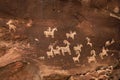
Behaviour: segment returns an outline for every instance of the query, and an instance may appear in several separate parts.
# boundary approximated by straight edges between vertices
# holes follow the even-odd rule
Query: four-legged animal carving
[[[81,52],[81,48],[84,46],[81,44],[79,45],[78,43],[77,46],[74,46],[73,49],[75,52],[77,54]]]
[[[52,30],[50,26],[49,29],[46,31],[44,31],[45,38],[46,37],[52,36],[50,37],[54,38],[54,32],[57,31],[57,28],[53,28]]]
[[[72,58],[74,62],[79,62],[80,54],[78,54],[77,57],[74,57]]]
[[[70,46],[66,46],[64,47],[60,47],[61,49],[62,54],[64,57],[65,53],[69,53],[67,54],[71,55],[71,51],[69,47]]]
[[[72,38],[74,41],[74,38],[76,34],[75,30],[74,32],[70,31],[69,33],[66,33],[66,37],[68,38]]]
[[[47,54],[48,58],[53,57],[54,57],[53,51],[51,50],[46,52],[48,53]]]
[[[102,57],[107,56],[108,56],[108,53],[106,53],[110,50],[104,48],[103,46],[102,51],[99,55],[101,59],[105,59]]]
[[[61,54],[60,51],[61,48],[58,46],[57,45],[55,50],[54,48],[53,51],[54,55],[60,55]]]

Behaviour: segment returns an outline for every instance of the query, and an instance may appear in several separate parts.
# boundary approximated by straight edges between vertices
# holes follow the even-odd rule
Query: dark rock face
[[[119,77],[120,63],[120,26],[120,11],[118,10],[114,11],[115,7],[120,8],[120,0],[0,0],[0,61],[1,64],[3,60],[5,65],[0,64],[0,80],[85,80],[96,78],[101,75],[105,75],[103,80],[106,78],[110,80],[119,80],[120,76]],[[49,58],[46,52],[49,51],[49,44],[54,45],[54,50],[56,46],[66,46],[63,41],[66,39],[72,44],[70,45],[71,55],[67,53],[63,56],[63,54],[57,55],[59,54],[53,56]],[[76,57],[75,51],[72,48],[79,43],[83,45],[81,56],[76,62],[73,61],[73,57]],[[49,27],[54,28],[55,26],[58,30],[55,33],[55,38],[45,38],[44,31]],[[88,63],[89,56],[91,56],[90,51],[94,49],[96,51],[96,55],[97,63]],[[17,20],[19,21],[11,24],[16,26],[16,31],[9,31],[9,25],[5,24],[9,21],[9,19]],[[110,50],[108,56],[104,56],[104,60],[100,58],[99,54],[102,50],[103,46]],[[76,31],[77,35],[76,35],[74,40],[66,38],[66,34],[71,30]],[[87,41],[86,42],[86,37],[90,37],[93,47],[86,45]],[[107,40],[109,44],[112,40],[113,38],[115,41],[113,44],[107,47],[104,45]],[[18,58],[21,60],[16,60],[15,54],[17,55],[19,54]],[[113,66],[112,72],[108,68],[109,66]],[[102,70],[101,74],[95,73],[99,70]],[[110,14],[116,15],[111,17]],[[109,70],[111,73],[104,71]],[[33,26],[27,26],[27,24],[31,25]],[[9,56],[10,51],[11,51],[11,55]],[[7,59],[3,59],[7,57]],[[82,79],[81,78],[82,75]]]

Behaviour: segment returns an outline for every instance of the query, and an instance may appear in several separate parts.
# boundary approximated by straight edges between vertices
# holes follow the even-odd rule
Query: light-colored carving
[[[16,27],[13,23],[15,22],[11,19],[6,23],[8,25],[10,33],[12,31],[16,32]]]
[[[50,29],[52,28],[50,27],[46,30],[48,31],[44,31],[45,38],[46,37],[52,36],[50,37],[54,38],[54,32],[57,31],[57,28]]]
[[[72,60],[73,58],[74,63],[77,62],[79,62],[80,54],[78,54],[77,57],[73,57]]]
[[[102,49],[102,51],[99,55],[101,59],[105,59],[102,57],[107,56],[108,56],[108,53],[106,53],[110,50],[106,49],[105,48],[104,46]]]
[[[66,37],[68,38],[72,38],[74,41],[74,38],[76,34],[75,30],[74,32],[70,31],[69,33],[66,33]]]
[[[117,6],[112,10],[116,13],[119,13],[119,7]]]
[[[39,41],[39,39],[37,38],[35,38],[35,41]]]
[[[96,56],[96,52],[93,48],[93,50],[91,50],[90,54]]]
[[[115,41],[113,38],[112,41],[106,41],[105,44],[106,47],[112,45]]]
[[[39,59],[41,60],[45,60],[45,57],[44,56],[40,56]]]
[[[87,46],[88,44],[91,48],[93,46],[91,42],[91,39],[88,37],[86,37],[87,42]]]
[[[70,44],[70,42],[66,40],[64,40],[63,43],[67,45],[64,47],[60,47],[63,57],[65,54],[65,53],[69,53],[67,54],[71,55]]]
[[[53,45],[49,45],[48,49],[49,49],[51,50],[46,52],[48,57],[48,58],[53,57],[54,57],[53,49]]]
[[[65,54],[65,53],[69,53],[67,54],[71,55],[71,51],[69,46],[64,46],[66,47],[61,47],[60,46],[63,57]]]
[[[91,51],[92,56],[86,58],[88,58],[88,63],[93,63],[91,62],[97,63],[96,56],[96,52],[95,54],[94,50]]]
[[[26,25],[27,27],[31,27],[33,23],[34,22],[30,19],[28,23]]]
[[[64,41],[62,42],[68,46],[70,46],[71,45],[69,41],[65,40],[63,40]]]
[[[82,44],[77,44],[77,46],[74,46],[73,49],[74,50],[76,54],[80,54],[81,50],[83,46]]]
[[[61,55],[60,50],[62,49],[58,46],[57,45],[55,50],[54,48],[53,51],[54,55]]]

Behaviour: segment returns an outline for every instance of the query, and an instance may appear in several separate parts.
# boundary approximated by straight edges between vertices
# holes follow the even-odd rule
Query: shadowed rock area
[[[0,0],[0,80],[119,80],[120,78],[119,73],[120,75],[120,9],[120,0]]]

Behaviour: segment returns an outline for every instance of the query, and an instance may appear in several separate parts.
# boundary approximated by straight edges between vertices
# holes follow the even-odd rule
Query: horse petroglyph
[[[74,41],[74,38],[76,34],[75,30],[74,32],[70,31],[69,33],[66,33],[66,37],[68,38],[72,38]]]
[[[50,29],[52,28],[50,27],[46,30],[48,31],[44,31],[45,38],[46,37],[50,37],[50,35],[53,39],[54,38],[54,34],[56,30],[57,32],[57,28]]]

